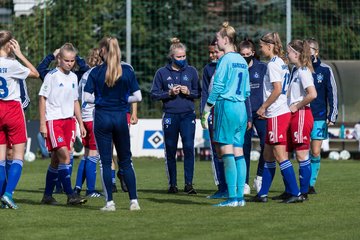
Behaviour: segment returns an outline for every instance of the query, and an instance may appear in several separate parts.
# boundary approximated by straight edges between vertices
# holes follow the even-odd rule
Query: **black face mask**
[[[245,57],[244,58],[246,61],[248,65],[253,59],[254,57],[252,54],[251,56]]]

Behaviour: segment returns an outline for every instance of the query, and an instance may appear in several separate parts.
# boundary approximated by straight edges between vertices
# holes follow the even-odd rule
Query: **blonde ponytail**
[[[107,65],[107,68],[105,78],[105,82],[108,87],[113,87],[118,79],[122,76],[121,59],[121,53],[119,45],[117,39],[112,37],[107,37],[109,38],[104,38],[101,40],[99,45],[101,50],[101,48],[105,48],[107,52],[107,56],[105,60]]]

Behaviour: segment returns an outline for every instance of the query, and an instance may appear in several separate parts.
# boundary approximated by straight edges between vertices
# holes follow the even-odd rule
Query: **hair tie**
[[[274,44],[276,43],[272,40],[267,40],[263,38],[261,38],[260,41],[270,44]]]

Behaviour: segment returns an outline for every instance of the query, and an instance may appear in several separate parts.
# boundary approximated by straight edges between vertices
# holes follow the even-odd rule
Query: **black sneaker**
[[[79,187],[75,187],[73,191],[74,191],[74,193],[80,196],[81,190]]]
[[[124,192],[128,192],[128,189],[125,182],[124,177],[120,172],[119,170],[117,173],[117,177],[119,178],[121,186],[122,191]]]
[[[284,200],[280,203],[287,203],[285,204],[292,203],[298,203],[303,202],[303,199],[301,195],[297,196],[292,196],[287,199]]]
[[[175,186],[170,186],[167,192],[167,193],[171,194],[178,193],[178,188]]]
[[[186,184],[184,188],[184,192],[188,194],[197,194],[196,190],[194,189],[192,184]]]
[[[303,193],[299,196],[301,196],[303,201],[305,201],[309,200],[308,195],[308,193]]]
[[[118,192],[118,190],[116,184],[112,184],[112,193],[114,193]]]
[[[54,198],[51,196],[44,195],[41,201],[41,204],[50,205],[58,205],[58,203],[55,198]]]
[[[283,193],[277,196],[272,197],[271,199],[274,200],[285,200],[291,197],[292,195],[290,193],[284,192]]]
[[[268,197],[266,196],[262,196],[262,197],[258,195],[255,195],[255,196],[249,199],[248,202],[259,202],[264,203],[268,202]]]
[[[309,186],[308,193],[309,194],[317,194],[317,193],[314,187],[313,186]]]
[[[78,205],[83,204],[87,202],[87,199],[84,198],[76,194],[71,194],[73,195],[68,195],[67,204],[70,205]]]

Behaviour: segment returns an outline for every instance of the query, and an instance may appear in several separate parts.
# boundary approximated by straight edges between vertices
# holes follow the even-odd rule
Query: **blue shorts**
[[[244,142],[244,138],[247,126],[247,116],[245,104],[244,102],[234,102],[225,100],[221,100],[216,102],[214,116],[214,127],[213,131],[214,135],[214,142],[227,145],[232,145],[236,147],[243,147]]]
[[[323,140],[328,139],[328,128],[327,124],[325,120],[315,120],[314,123],[313,128],[311,134],[311,139],[314,140]]]

